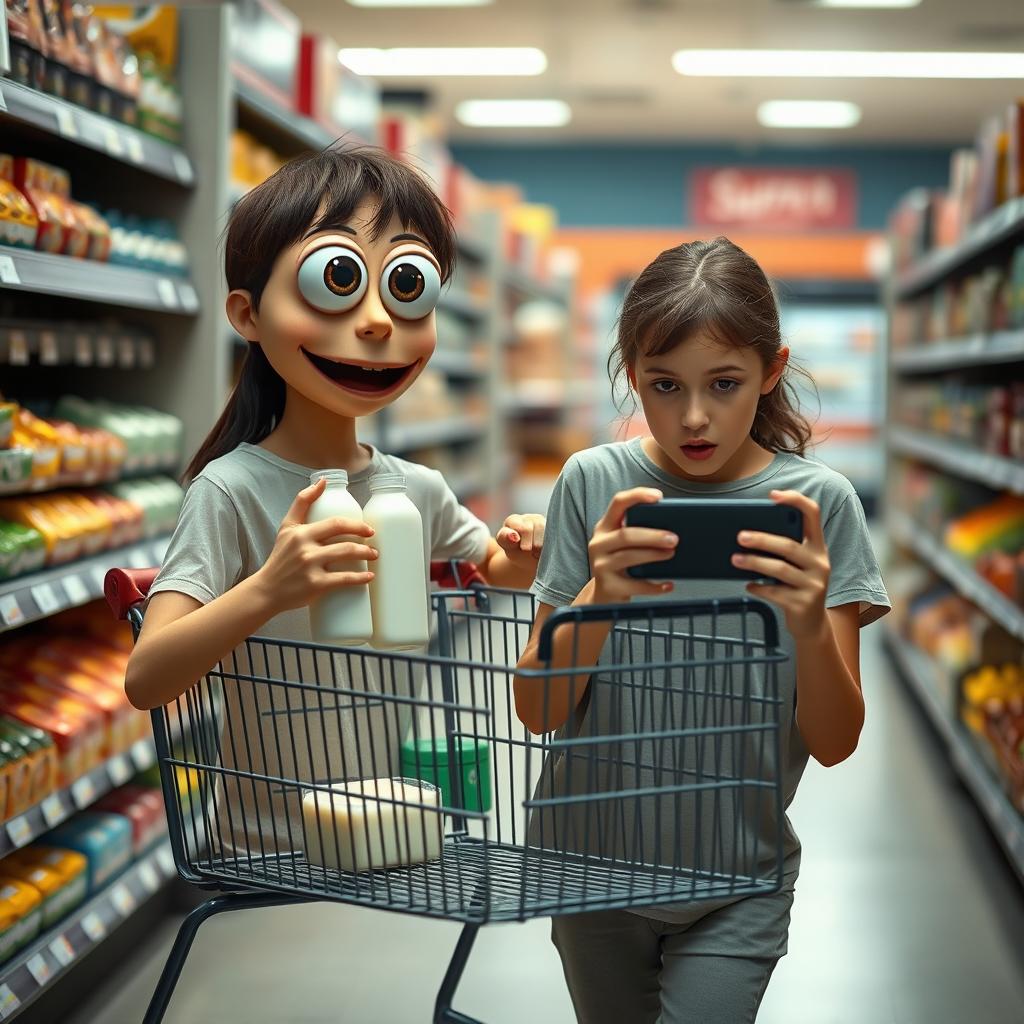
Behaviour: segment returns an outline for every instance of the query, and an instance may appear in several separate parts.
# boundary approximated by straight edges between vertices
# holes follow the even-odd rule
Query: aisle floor
[[[893,672],[880,645],[880,624],[864,631],[863,671],[869,716],[860,747],[852,760],[827,771],[811,763],[790,814],[804,843],[804,862],[792,922],[789,954],[779,965],[758,1018],[760,1024],[1014,1024],[1024,1018],[1024,894],[966,792],[961,788],[913,698]],[[327,1021],[348,1024],[425,1024],[458,932],[457,926],[344,907],[314,906],[225,915],[203,926],[166,1019],[167,1024],[313,1024]],[[458,996],[457,1007],[492,1024],[565,1024],[574,1020],[545,921],[483,929]],[[172,919],[66,1024],[135,1024],[141,1017],[178,924]]]

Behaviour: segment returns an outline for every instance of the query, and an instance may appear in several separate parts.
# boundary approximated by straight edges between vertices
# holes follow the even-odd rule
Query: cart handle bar
[[[108,571],[104,579],[104,596],[115,617],[120,620],[126,620],[131,609],[146,600],[150,589],[159,571],[157,568],[135,569],[112,568]],[[473,563],[465,562],[454,563],[444,562],[431,562],[430,580],[439,583],[441,587],[458,589],[475,584],[486,584],[486,580]]]
[[[540,661],[550,663],[553,652],[553,632],[560,626],[570,623],[581,624],[587,622],[601,621],[613,623],[629,620],[656,618],[660,620],[670,618],[733,613],[754,613],[760,617],[764,626],[764,645],[769,648],[777,648],[779,641],[778,627],[772,610],[762,601],[745,597],[738,597],[705,601],[638,601],[627,604],[603,604],[572,606],[555,609],[543,625],[538,641],[538,657]]]

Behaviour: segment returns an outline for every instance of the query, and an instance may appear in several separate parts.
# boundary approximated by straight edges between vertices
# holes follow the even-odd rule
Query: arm
[[[351,541],[332,542],[340,535],[368,537],[374,533],[368,524],[337,518],[306,525],[309,508],[326,486],[321,480],[300,492],[281,525],[271,555],[258,571],[206,605],[180,592],[168,591],[155,594],[145,616],[143,630],[126,667],[125,690],[133,706],[145,710],[160,706],[183,694],[240,643],[280,612],[307,605],[316,597],[340,586],[364,584],[374,577],[372,572],[333,571],[328,564],[353,560],[372,561],[379,556],[371,546]]]
[[[625,571],[631,566],[672,557],[678,537],[657,530],[623,527],[625,511],[635,504],[660,500],[660,492],[647,488],[636,488],[616,495],[596,527],[588,548],[593,575],[574,600],[572,606],[603,604],[628,601],[632,596],[650,596],[671,589],[672,584],[635,579]],[[559,728],[572,714],[586,692],[590,674],[572,673],[542,679],[514,676],[513,687],[517,715],[532,733],[539,734]],[[528,643],[517,664],[517,669],[540,669],[595,665],[610,631],[610,621],[563,626],[554,633],[551,665],[539,661],[537,650],[541,629],[554,608],[541,602]]]

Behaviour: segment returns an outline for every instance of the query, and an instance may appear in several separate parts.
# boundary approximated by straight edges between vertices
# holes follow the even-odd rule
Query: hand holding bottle
[[[256,573],[277,612],[308,606],[314,599],[339,588],[366,584],[375,576],[372,571],[336,571],[331,564],[374,561],[378,556],[375,549],[354,539],[335,540],[340,537],[369,539],[375,531],[364,521],[343,517],[334,517],[307,524],[311,507],[324,491],[327,480],[323,477],[299,492],[280,526],[273,550],[262,568]]]

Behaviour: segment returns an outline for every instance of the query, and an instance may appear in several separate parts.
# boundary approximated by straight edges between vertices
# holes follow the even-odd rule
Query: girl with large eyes
[[[418,173],[377,149],[329,149],[292,162],[250,193],[234,209],[226,236],[227,316],[249,347],[240,377],[223,413],[185,471],[191,483],[125,677],[128,696],[138,708],[152,708],[174,700],[254,633],[289,640],[309,640],[308,604],[326,591],[368,582],[376,556],[369,526],[349,520],[306,524],[307,513],[325,485],[307,486],[312,469],[345,468],[350,491],[361,505],[369,499],[369,479],[377,473],[400,473],[407,477],[409,495],[422,514],[426,558],[472,560],[494,585],[524,587],[532,582],[543,541],[543,516],[510,515],[496,536],[458,501],[439,473],[387,454],[357,439],[357,421],[394,402],[413,384],[434,351],[436,339],[434,308],[454,266],[455,242],[449,212]],[[352,573],[331,568],[336,562],[367,561],[368,572]]]

